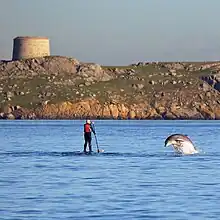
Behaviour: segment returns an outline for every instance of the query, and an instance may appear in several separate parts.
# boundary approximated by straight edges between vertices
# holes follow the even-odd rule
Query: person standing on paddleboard
[[[92,152],[92,144],[91,146],[92,137],[91,132],[93,132],[95,136],[95,134],[96,134],[94,129],[93,128],[91,124],[91,121],[88,119],[84,125],[84,137],[85,141],[84,146],[84,151],[86,154],[87,143],[89,146],[89,152]]]

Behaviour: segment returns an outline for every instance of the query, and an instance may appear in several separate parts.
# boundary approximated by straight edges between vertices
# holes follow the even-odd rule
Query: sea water
[[[92,145],[94,153],[90,154],[83,154],[83,121],[78,120],[60,121],[0,121],[0,219],[44,220],[55,219],[165,219],[173,220],[182,219],[219,219],[220,211],[220,121],[144,121],[96,120],[95,126],[99,148],[104,149],[104,153],[96,154],[97,146],[93,135]],[[164,141],[168,135],[174,133],[182,133],[188,135],[200,151],[197,155],[182,156],[174,153],[172,148],[164,148]]]

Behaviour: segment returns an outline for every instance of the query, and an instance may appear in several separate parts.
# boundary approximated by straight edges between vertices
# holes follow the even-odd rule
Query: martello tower
[[[21,59],[34,58],[38,57],[49,56],[50,54],[50,46],[49,39],[45,37],[36,37],[24,36],[20,36],[13,39],[13,51],[12,60],[17,60]]]

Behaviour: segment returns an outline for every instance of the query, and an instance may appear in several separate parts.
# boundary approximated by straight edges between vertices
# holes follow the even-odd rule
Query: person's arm
[[[92,131],[94,134],[95,135],[96,134],[95,130],[93,126],[93,124],[90,125],[92,126],[90,126]]]

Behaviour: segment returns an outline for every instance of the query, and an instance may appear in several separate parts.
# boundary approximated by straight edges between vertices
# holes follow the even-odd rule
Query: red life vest
[[[91,132],[91,129],[90,124],[84,124],[84,132],[87,132],[85,133],[90,132]]]

